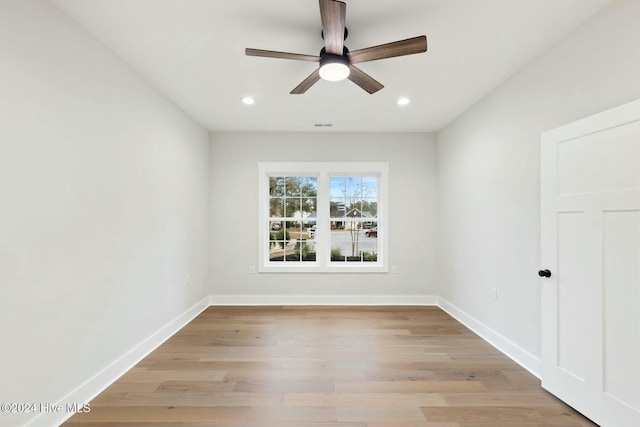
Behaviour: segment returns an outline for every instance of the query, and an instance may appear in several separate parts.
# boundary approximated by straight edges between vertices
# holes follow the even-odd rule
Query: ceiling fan
[[[347,78],[372,95],[384,87],[382,84],[358,68],[354,64],[375,60],[421,53],[427,51],[427,40],[425,35],[353,51],[349,51],[344,45],[348,32],[345,26],[346,5],[343,1],[329,0],[319,0],[320,12],[322,24],[322,34],[325,44],[318,56],[266,50],[247,48],[244,53],[248,56],[257,56],[313,62],[319,62],[320,66],[289,93],[294,94],[303,94],[314,84],[321,79],[332,81],[338,81]]]

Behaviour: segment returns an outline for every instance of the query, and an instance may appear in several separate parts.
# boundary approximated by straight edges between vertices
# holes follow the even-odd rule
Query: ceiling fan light
[[[325,54],[321,59],[319,72],[321,79],[329,81],[338,81],[343,80],[349,77],[350,71],[348,59],[343,56],[329,54]]]

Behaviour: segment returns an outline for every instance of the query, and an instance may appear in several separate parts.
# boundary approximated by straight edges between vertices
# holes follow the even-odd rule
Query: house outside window
[[[259,170],[259,272],[387,272],[388,233],[387,220],[387,186],[388,164],[367,162],[329,163],[259,163]]]

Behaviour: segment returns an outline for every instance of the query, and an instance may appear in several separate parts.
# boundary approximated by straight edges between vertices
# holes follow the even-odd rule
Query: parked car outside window
[[[376,237],[377,239],[377,227],[373,227],[365,232],[365,236],[368,237]]]

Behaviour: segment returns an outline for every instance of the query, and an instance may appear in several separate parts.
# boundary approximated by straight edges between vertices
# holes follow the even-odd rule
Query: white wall
[[[0,3],[0,337],[0,402],[29,402],[54,403],[208,295],[208,230],[209,134],[158,93],[107,50],[46,1],[5,0]],[[9,426],[24,424],[31,415],[0,414],[0,425]]]
[[[640,97],[640,25],[640,1],[621,0],[530,65],[440,133],[436,149],[434,134],[325,133],[263,133],[213,134],[210,148],[208,134],[49,3],[32,0],[0,1],[0,367],[0,402],[56,402],[208,294],[220,296],[386,296],[390,299],[439,294],[528,351],[539,357],[539,152],[539,136],[542,131]],[[249,274],[248,267],[257,264],[257,161],[389,161],[390,165],[390,265],[397,265],[399,274]],[[0,425],[20,425],[30,417],[0,414]],[[490,300],[490,287],[498,287],[498,301]]]
[[[212,202],[211,261],[212,294],[219,296],[239,295],[245,297],[255,295],[270,295],[272,299],[261,298],[259,302],[289,301],[281,296],[323,296],[325,301],[333,295],[358,295],[362,296],[389,295],[398,297],[418,295],[435,295],[436,170],[435,157],[435,137],[429,134],[396,134],[316,132],[312,133],[219,133],[212,135],[211,198]],[[257,213],[258,161],[389,161],[389,217],[390,237],[389,264],[398,266],[398,274],[279,274],[275,273],[249,274],[249,267],[258,263]],[[337,298],[337,302],[365,301],[361,299]]]
[[[540,300],[538,271],[540,257],[539,172],[541,132],[640,97],[640,24],[640,1],[623,0],[615,3],[546,53],[531,63],[492,94],[481,101],[438,134],[439,202],[439,277],[440,293],[444,298],[515,343],[535,357],[540,358]],[[498,288],[498,300],[489,297],[492,286]]]

